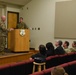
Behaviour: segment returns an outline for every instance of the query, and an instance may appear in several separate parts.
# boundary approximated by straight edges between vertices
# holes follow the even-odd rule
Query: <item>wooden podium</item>
[[[10,45],[10,49],[14,52],[28,52],[29,50],[29,37],[30,39],[29,34],[30,34],[29,29],[16,29],[13,31],[11,31],[10,36],[11,44]]]

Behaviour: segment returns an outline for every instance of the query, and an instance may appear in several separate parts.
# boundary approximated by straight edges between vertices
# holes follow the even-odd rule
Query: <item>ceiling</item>
[[[32,0],[0,0],[0,4],[5,4],[5,5],[9,4],[13,4],[22,6],[27,4],[27,3],[31,1]]]

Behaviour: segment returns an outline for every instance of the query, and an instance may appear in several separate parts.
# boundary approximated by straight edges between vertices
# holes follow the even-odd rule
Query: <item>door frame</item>
[[[19,12],[9,11],[7,11],[7,29],[8,27],[8,13],[13,13],[17,14],[17,23],[19,23]],[[8,36],[7,38],[7,49],[8,47]]]
[[[7,11],[7,29],[8,27],[8,13],[16,13],[17,15],[17,23],[19,23],[19,12],[9,11]]]

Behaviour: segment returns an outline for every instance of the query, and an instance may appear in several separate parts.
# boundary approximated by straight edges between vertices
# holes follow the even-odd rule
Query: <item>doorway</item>
[[[18,12],[14,12],[8,11],[7,14],[7,26],[8,30],[10,28],[16,28],[16,26],[19,21],[19,13]],[[10,49],[11,44],[10,40],[11,42],[10,36],[10,32],[8,33],[7,42],[8,40],[7,45],[8,49]]]

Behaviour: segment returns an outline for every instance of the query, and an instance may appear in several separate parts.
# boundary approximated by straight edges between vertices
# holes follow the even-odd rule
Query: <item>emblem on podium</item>
[[[24,29],[21,29],[20,31],[20,35],[23,36],[26,34]]]

